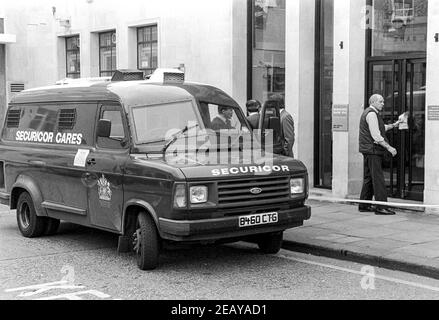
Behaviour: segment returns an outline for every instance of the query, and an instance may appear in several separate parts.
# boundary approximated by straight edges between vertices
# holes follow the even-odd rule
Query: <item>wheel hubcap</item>
[[[30,223],[30,209],[26,202],[21,205],[20,211],[19,218],[20,216],[20,221],[22,225],[25,229],[29,227]]]

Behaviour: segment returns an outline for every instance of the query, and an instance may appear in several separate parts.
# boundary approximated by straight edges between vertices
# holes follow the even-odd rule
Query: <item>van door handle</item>
[[[37,160],[30,160],[29,163],[33,165],[42,166],[46,166],[46,162]]]
[[[88,159],[87,162],[88,165],[95,165],[96,163],[96,161],[93,157],[92,159]]]

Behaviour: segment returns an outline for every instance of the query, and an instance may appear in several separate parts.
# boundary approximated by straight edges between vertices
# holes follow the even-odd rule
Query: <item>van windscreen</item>
[[[165,141],[173,134],[188,126],[192,126],[198,123],[191,101],[184,101],[182,102],[169,103],[157,105],[134,107],[132,109],[137,144]]]

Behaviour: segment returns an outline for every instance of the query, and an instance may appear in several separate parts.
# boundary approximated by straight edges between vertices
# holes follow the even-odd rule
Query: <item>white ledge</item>
[[[16,43],[16,35],[8,34],[0,34],[0,44],[3,44]]]

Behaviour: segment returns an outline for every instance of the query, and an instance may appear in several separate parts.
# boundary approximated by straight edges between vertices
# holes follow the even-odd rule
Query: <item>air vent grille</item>
[[[18,110],[9,110],[7,114],[7,119],[6,124],[7,128],[18,128],[19,126],[20,118],[21,114],[21,110],[20,109]]]
[[[62,109],[59,111],[58,124],[58,129],[67,129],[71,130],[74,126],[76,121],[76,110],[74,109]]]

